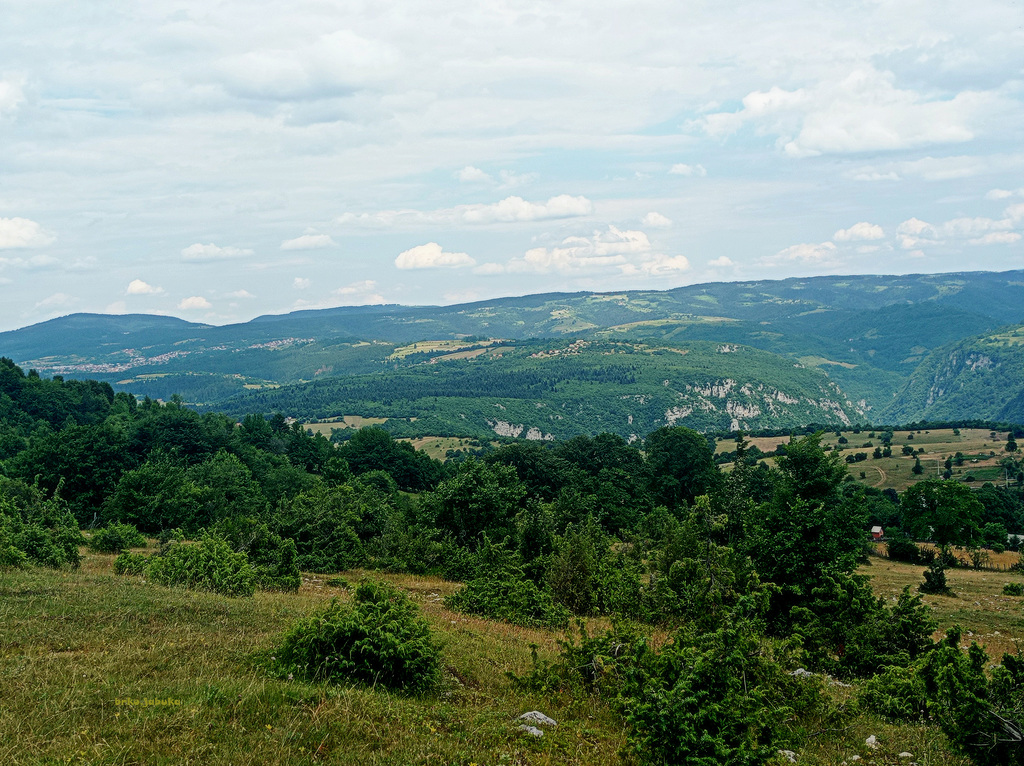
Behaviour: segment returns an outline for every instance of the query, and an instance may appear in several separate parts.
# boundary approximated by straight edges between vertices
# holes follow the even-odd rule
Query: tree
[[[647,463],[652,475],[652,489],[657,501],[671,508],[690,503],[699,495],[707,494],[718,486],[721,478],[714,461],[714,453],[705,436],[687,427],[662,427],[647,436],[645,443]]]
[[[946,553],[951,545],[971,545],[979,535],[979,526],[985,509],[969,488],[958,482],[942,480],[929,480],[913,485],[905,491],[901,504],[904,530],[917,539],[932,539]]]
[[[785,627],[792,607],[806,603],[814,589],[831,576],[845,577],[853,571],[864,554],[866,518],[861,488],[848,497],[841,490],[847,472],[840,456],[833,452],[826,453],[820,445],[820,434],[813,434],[801,439],[791,440],[786,456],[778,458],[779,473],[776,490],[772,500],[754,509],[745,546],[761,578],[780,586],[780,592],[773,597],[773,615],[778,627]]]
[[[456,475],[441,482],[433,492],[423,496],[422,503],[425,516],[432,517],[438,527],[451,533],[463,544],[476,545],[481,534],[485,532],[496,540],[512,532],[512,521],[519,511],[527,492],[512,466],[497,464],[493,466],[471,458],[461,464]]]

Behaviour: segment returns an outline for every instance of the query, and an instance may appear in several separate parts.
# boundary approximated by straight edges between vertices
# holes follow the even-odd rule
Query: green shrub
[[[1002,591],[1003,595],[1012,596],[1024,596],[1024,583],[1008,583],[1004,585]]]
[[[933,648],[931,636],[938,625],[918,594],[911,594],[909,587],[905,588],[891,608],[882,598],[876,598],[866,576],[827,576],[822,584],[813,590],[807,607],[795,607],[793,613],[795,635],[800,638],[810,667],[835,675],[867,677],[888,665],[906,665]]]
[[[385,583],[365,582],[356,587],[353,605],[346,606],[333,599],[326,608],[300,621],[289,631],[277,653],[277,663],[281,670],[315,681],[364,683],[414,693],[427,692],[438,684],[441,657],[440,649],[433,639],[427,622],[419,616],[417,608],[404,593]]]
[[[932,594],[943,594],[948,595],[952,593],[947,584],[945,572],[945,568],[941,557],[934,560],[924,572],[924,582],[919,586],[919,590],[923,593]]]
[[[445,605],[450,609],[488,618],[501,620],[527,627],[565,628],[569,621],[569,611],[552,600],[551,596],[525,577],[518,553],[508,549],[505,543],[491,544],[485,533],[477,557],[476,575],[463,588],[445,599]]]
[[[923,563],[921,551],[917,545],[907,536],[898,532],[889,539],[887,543],[887,555],[889,559],[914,564]]]
[[[445,599],[445,605],[450,609],[491,619],[501,620],[526,627],[563,628],[568,625],[570,614],[566,608],[553,602],[549,594],[541,590],[531,581],[521,578],[501,580],[483,577],[472,580],[462,589]]]
[[[106,553],[119,553],[133,547],[145,547],[146,539],[132,524],[120,523],[113,523],[96,531],[89,541],[89,547],[97,552]]]
[[[235,552],[223,538],[204,536],[198,543],[172,543],[163,555],[153,557],[148,569],[149,578],[158,583],[212,591],[231,596],[251,596],[256,588],[256,573],[244,553]]]
[[[926,719],[928,698],[926,688],[917,666],[904,667],[890,666],[881,673],[868,680],[861,689],[858,699],[863,707],[895,723],[906,722],[918,722]]]
[[[294,540],[284,539],[271,531],[266,523],[248,517],[236,516],[221,521],[213,529],[214,534],[225,539],[234,550],[245,554],[255,571],[257,586],[265,590],[297,591],[301,583],[301,577],[297,559],[297,550]]]
[[[13,544],[13,537],[7,526],[3,523],[6,517],[0,516],[0,571],[11,569],[21,569],[28,565],[28,556],[19,548]]]
[[[69,511],[48,517],[30,513],[24,515],[13,508],[9,516],[0,507],[0,568],[21,568],[30,563],[58,568],[66,564],[78,568],[81,558],[78,548],[82,540],[77,523]]]
[[[799,678],[786,673],[787,656],[778,654],[779,647],[762,637],[763,625],[736,617],[768,602],[766,593],[746,598],[730,616],[727,627],[708,633],[678,630],[669,642],[655,652],[645,639],[617,625],[602,636],[589,637],[584,630],[579,644],[570,638],[561,642],[561,657],[552,665],[535,662],[532,674],[513,683],[541,692],[571,688],[586,690],[608,699],[628,721],[627,747],[645,764],[679,764],[683,766],[752,765],[772,762],[780,748],[795,746],[801,737],[801,723],[813,713],[820,724],[826,715],[821,678]]]
[[[138,554],[125,551],[118,556],[114,563],[113,568],[114,573],[120,575],[145,575],[151,558],[143,554]]]

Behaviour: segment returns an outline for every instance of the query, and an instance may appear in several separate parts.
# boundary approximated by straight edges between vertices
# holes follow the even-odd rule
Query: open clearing
[[[0,574],[0,686],[5,700],[0,710],[0,764],[269,764],[290,763],[384,764],[443,763],[572,764],[615,763],[624,739],[620,722],[602,703],[514,691],[505,673],[525,674],[530,668],[530,644],[537,644],[541,658],[556,656],[558,633],[520,628],[449,612],[440,600],[458,586],[431,578],[379,574],[409,592],[445,645],[444,687],[438,693],[418,699],[359,687],[335,687],[276,678],[267,671],[267,659],[294,621],[333,597],[348,599],[347,591],[326,586],[323,577],[307,578],[297,594],[259,592],[251,599],[231,599],[214,594],[168,588],[111,574],[113,557],[89,553],[78,571],[31,570]],[[539,740],[516,730],[516,716],[534,708],[542,710],[560,723]],[[125,700],[170,700],[170,705],[116,704]],[[362,573],[344,573],[349,582],[356,583]]]
[[[998,661],[1003,653],[1015,653],[1018,641],[1024,639],[1024,597],[1002,596],[1003,585],[1010,582],[1024,582],[1024,577],[1016,573],[956,568],[946,570],[947,580],[954,596],[924,595],[924,600],[932,609],[940,626],[935,638],[944,634],[946,629],[955,625],[963,626],[966,642],[975,641],[985,647],[993,661]],[[908,585],[914,592],[923,580],[924,566],[907,564],[872,556],[869,564],[860,568],[859,573],[870,576],[875,593],[891,601]]]
[[[881,440],[882,430],[840,431],[848,443],[840,444],[835,431],[823,432],[822,445],[827,448],[838,447],[842,456],[866,453],[867,459],[849,465],[850,474],[857,480],[878,489],[892,488],[901,492],[918,481],[939,476],[944,469],[944,461],[959,452],[964,456],[963,465],[952,467],[953,477],[978,487],[985,483],[1006,481],[1006,476],[998,461],[1009,454],[1004,450],[1008,432],[963,428],[956,435],[952,429],[894,431],[891,443],[892,453],[890,457],[872,458],[874,448],[883,446]],[[749,443],[767,454],[773,452],[779,445],[789,443],[790,436],[773,437],[748,437]],[[716,446],[717,453],[734,451],[734,439],[719,439]],[[904,445],[925,451],[914,456],[901,454]],[[912,473],[916,457],[920,458],[923,473],[919,475]],[[768,458],[768,464],[773,464],[775,460]]]

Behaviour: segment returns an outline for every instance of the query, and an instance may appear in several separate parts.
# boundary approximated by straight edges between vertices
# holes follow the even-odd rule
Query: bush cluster
[[[255,590],[257,575],[244,553],[235,552],[223,538],[205,535],[196,543],[173,543],[164,554],[152,557],[147,568],[147,574],[153,581],[161,584],[212,591],[231,596],[251,596]]]
[[[89,547],[97,552],[106,553],[119,553],[130,548],[142,547],[146,546],[146,539],[137,529],[134,525],[123,523],[113,523],[96,531],[89,540]]]
[[[407,595],[387,583],[362,582],[356,589],[352,605],[344,605],[335,599],[325,608],[300,621],[289,631],[276,655],[279,670],[314,681],[355,682],[413,693],[427,692],[436,686],[439,680],[441,654],[427,624]]]

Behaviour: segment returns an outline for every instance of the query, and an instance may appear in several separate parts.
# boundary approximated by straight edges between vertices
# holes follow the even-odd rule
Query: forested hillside
[[[443,307],[378,306],[348,307],[261,317],[247,323],[217,327],[161,317],[74,315],[0,335],[0,353],[43,374],[94,378],[139,395],[168,400],[176,392],[188,403],[218,409],[229,398],[255,389],[379,373],[447,356],[451,353],[395,354],[410,344],[433,344],[556,338],[568,345],[576,340],[622,342],[685,350],[698,341],[760,349],[796,364],[821,370],[842,390],[841,403],[848,402],[874,422],[883,417],[918,366],[935,350],[1024,319],[1024,271],[896,276],[849,276],[693,285],[666,291],[633,291],[603,294],[544,294]],[[592,410],[578,421],[582,432],[594,433],[609,428],[626,433],[617,422],[623,412]],[[740,379],[727,370],[729,359],[719,356],[722,369],[709,372],[712,379]],[[321,392],[305,393],[290,388],[297,398],[322,400]],[[400,417],[430,417],[430,410],[406,410]],[[892,414],[910,412],[917,404],[893,408]],[[790,412],[781,412],[779,426],[788,425]],[[338,403],[350,401],[350,395],[339,392]],[[458,413],[445,409],[443,423]],[[648,417],[645,428],[654,426],[658,419]],[[545,405],[561,407],[566,401],[550,401]],[[406,403],[422,402],[413,394]],[[772,417],[762,406],[763,420]]]
[[[811,423],[837,426],[866,419],[864,410],[848,400],[836,384],[819,370],[796,365],[778,356],[740,345],[691,342],[679,347],[604,341],[532,341],[470,346],[457,353],[419,352],[405,356],[399,369],[369,375],[328,378],[308,384],[249,392],[223,402],[223,408],[234,414],[283,411],[308,420],[348,413],[389,419],[383,426],[397,435],[462,435],[478,437],[509,436],[545,440],[608,431],[633,440],[658,427],[679,424],[703,431],[797,427]]]
[[[892,404],[884,412],[894,422],[908,422],[914,420],[939,420],[947,418],[974,418],[1012,422],[1024,422],[1024,327],[1016,325],[946,345],[930,353],[915,371]]]

